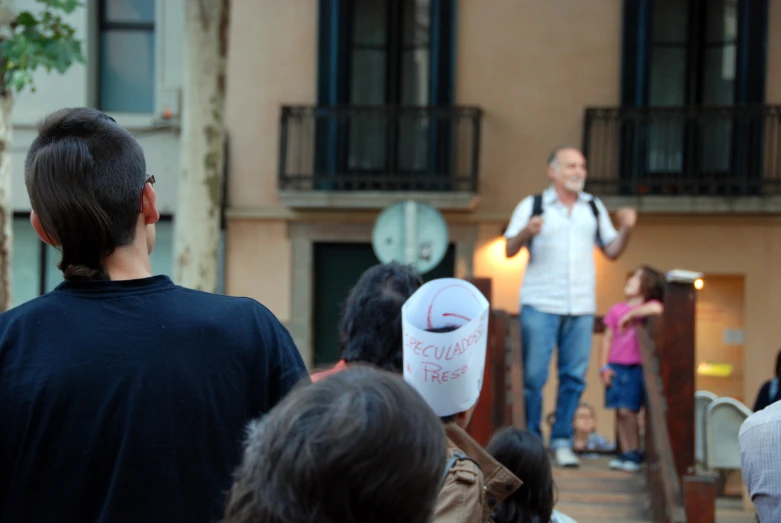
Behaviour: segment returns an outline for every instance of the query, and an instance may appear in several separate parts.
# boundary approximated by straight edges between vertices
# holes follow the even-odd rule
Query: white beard
[[[583,191],[585,184],[584,178],[579,180],[571,179],[565,182],[565,186],[568,191],[575,193],[579,193]]]

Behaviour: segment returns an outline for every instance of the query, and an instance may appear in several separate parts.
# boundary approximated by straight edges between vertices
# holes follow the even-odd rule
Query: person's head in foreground
[[[501,503],[492,515],[495,523],[549,523],[555,503],[555,487],[549,458],[542,441],[537,435],[529,431],[512,427],[507,427],[497,432],[490,441],[486,449],[494,458],[522,481],[521,487]]]
[[[98,110],[86,108],[61,109],[45,117],[39,125],[39,132],[29,149],[25,163],[25,180],[32,208],[31,223],[41,240],[61,250],[62,257],[58,266],[63,272],[66,280],[110,280],[142,278],[151,275],[148,256],[154,244],[155,236],[154,225],[159,219],[153,187],[154,178],[147,176],[143,151],[135,139],[111,118]]]
[[[404,377],[424,398],[444,423],[454,422],[461,428],[468,426],[481,392],[486,355],[488,315],[489,304],[478,289],[466,281],[450,278],[445,278],[431,281],[422,286],[402,307],[404,338]]]
[[[446,441],[441,423],[419,395],[397,376],[365,365],[355,365],[344,371],[293,391],[265,417],[250,425],[243,462],[236,472],[234,485],[230,491],[224,523],[407,523],[427,523],[432,515],[446,461]]]
[[[402,373],[402,332],[401,309],[406,300],[423,284],[419,273],[411,266],[393,262],[373,266],[365,271],[351,291],[346,301],[339,326],[340,346],[343,360],[348,363],[364,362],[392,372]]]

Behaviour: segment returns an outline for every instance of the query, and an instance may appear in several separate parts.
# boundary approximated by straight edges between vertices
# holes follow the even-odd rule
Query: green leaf
[[[28,11],[24,11],[19,14],[16,19],[16,23],[21,26],[35,26],[38,22],[34,16]]]
[[[39,68],[49,71],[55,70],[62,74],[74,63],[84,61],[81,41],[75,37],[76,30],[64,20],[62,15],[70,13],[84,4],[79,0],[35,0],[46,7],[38,18],[25,10],[17,16],[16,25],[8,38],[0,41],[0,80],[5,82],[5,88],[20,91],[28,87],[34,89],[33,80],[33,72]]]
[[[50,8],[57,10],[60,10],[67,14],[74,12],[77,8],[82,6],[82,2],[79,0],[36,0],[40,3],[45,5]]]

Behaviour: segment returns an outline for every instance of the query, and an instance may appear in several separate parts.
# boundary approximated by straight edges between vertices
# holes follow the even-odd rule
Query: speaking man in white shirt
[[[595,244],[611,260],[617,259],[626,247],[637,218],[635,209],[624,208],[617,211],[618,231],[614,228],[606,208],[598,199],[583,191],[587,175],[585,158],[577,148],[562,147],[552,151],[546,173],[552,184],[540,194],[526,197],[516,207],[506,231],[506,256],[511,259],[525,246],[530,255],[520,293],[524,389],[527,427],[539,435],[542,416],[542,390],[548,378],[548,371],[554,347],[558,348],[558,366],[559,384],[555,416],[550,445],[559,466],[578,467],[579,462],[571,447],[572,420],[584,388],[591,347],[596,300]]]

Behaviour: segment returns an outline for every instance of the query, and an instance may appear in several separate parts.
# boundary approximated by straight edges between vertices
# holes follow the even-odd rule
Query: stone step
[[[577,523],[652,523],[653,520],[649,518],[638,519],[612,518],[607,518],[600,516],[594,517],[576,518]]]
[[[594,460],[583,460],[583,466],[577,469],[568,469],[554,468],[554,477],[558,490],[558,501],[556,508],[581,523],[650,523],[649,503],[646,491],[644,474],[610,470],[608,457]]]
[[[563,478],[555,477],[556,483],[560,491],[581,491],[631,493],[644,494],[646,490],[644,482],[639,481],[617,480],[596,480],[592,478]]]
[[[571,517],[579,522],[584,519],[589,518],[597,518],[604,522],[612,519],[618,521],[636,520],[641,521],[650,521],[650,514],[643,502],[640,506],[622,505],[596,504],[585,502],[580,503],[572,502],[560,502],[556,504],[556,509]]]
[[[649,517],[645,517],[641,519],[627,519],[622,517],[614,518],[607,518],[603,516],[588,516],[584,517],[580,517],[576,518],[577,523],[651,523],[653,520]]]
[[[628,493],[605,492],[571,491],[565,491],[559,490],[559,494],[558,498],[559,502],[585,503],[596,504],[622,505],[637,506],[645,506],[647,503],[647,497],[644,492],[640,494]]]

